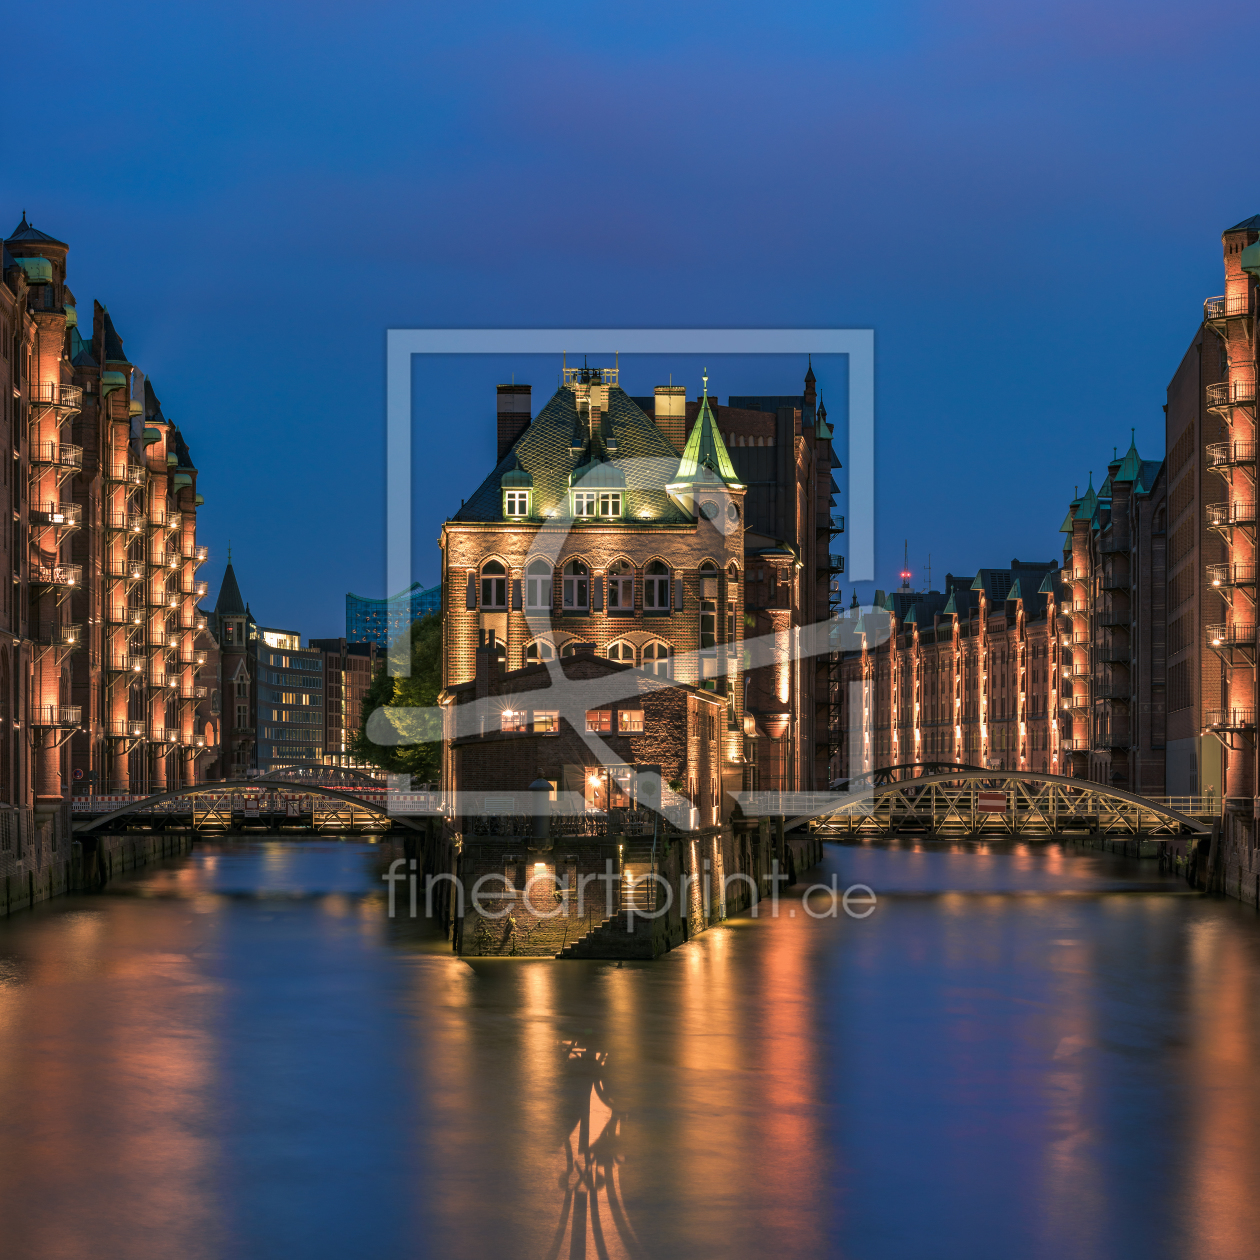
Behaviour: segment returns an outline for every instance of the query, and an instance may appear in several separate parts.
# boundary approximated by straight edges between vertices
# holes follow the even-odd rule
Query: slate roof
[[[242,614],[246,612],[246,607],[230,560],[225,570],[220,590],[214,610],[216,615],[235,614]]]
[[[535,518],[557,510],[560,516],[568,516],[570,476],[573,470],[608,452],[604,441],[598,436],[594,453],[589,438],[583,437],[574,391],[564,386],[555,393],[490,474],[452,518],[460,522],[497,522],[502,520],[502,476],[520,465],[533,479]],[[603,418],[603,431],[615,440],[617,452],[614,462],[625,475],[627,487],[626,519],[632,519],[646,510],[656,522],[683,523],[691,520],[666,494],[664,487],[674,480],[680,458],[663,434],[622,389],[610,386],[608,411]]]
[[[7,240],[12,241],[47,242],[68,248],[68,244],[34,228],[26,219],[24,210],[21,221]]]
[[[102,307],[104,332],[104,346],[106,362],[129,363],[124,351],[121,337],[117,333],[107,309]]]

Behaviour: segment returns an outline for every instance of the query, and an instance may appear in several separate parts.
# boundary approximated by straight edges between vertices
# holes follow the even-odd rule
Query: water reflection
[[[230,1257],[401,1255],[560,1257],[920,1256],[1001,1257],[1237,1257],[1253,1255],[1260,1214],[1249,1191],[1260,1173],[1260,1104],[1252,1066],[1260,1049],[1260,935],[1254,914],[1105,856],[1027,845],[833,848],[823,877],[870,884],[882,897],[870,920],[812,919],[789,899],[780,918],[736,919],[652,964],[455,959],[426,924],[387,923],[372,849],[354,843],[283,841],[208,847],[93,898],[61,899],[0,924],[0,1194],[5,1256]]]

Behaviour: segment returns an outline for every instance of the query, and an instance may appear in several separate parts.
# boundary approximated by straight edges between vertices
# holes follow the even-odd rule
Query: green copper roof
[[[1042,582],[1038,593],[1052,595],[1054,594],[1053,577],[1053,570],[1048,570],[1045,577]]]
[[[503,488],[526,487],[533,487],[533,478],[521,465],[518,459],[515,467],[502,474],[501,479],[501,484]]]
[[[1086,494],[1082,497],[1075,513],[1075,519],[1088,521],[1092,519],[1096,512],[1098,496],[1092,485],[1092,470]]]
[[[918,604],[910,608],[904,619],[905,624],[917,624],[917,610]]]
[[[727,484],[741,485],[719,431],[708,401],[706,376],[705,391],[699,413],[684,448],[674,483],[683,484],[702,479],[701,469],[706,469]]]
[[[895,603],[891,591],[886,598],[883,605],[884,610],[890,612],[895,612]]]
[[[957,616],[957,607],[954,592],[951,590],[949,597],[942,611],[944,615],[952,615]]]
[[[1135,482],[1140,474],[1142,462],[1136,448],[1135,438],[1133,438],[1129,449],[1119,467],[1112,476],[1112,482]],[[1131,430],[1131,435],[1136,431]]]
[[[1007,593],[1006,598],[1009,601],[1023,598],[1020,583],[1020,579],[1017,577]]]
[[[1074,515],[1074,507],[1070,507],[1062,525],[1060,527],[1060,532],[1071,534],[1072,530],[1072,523]]]

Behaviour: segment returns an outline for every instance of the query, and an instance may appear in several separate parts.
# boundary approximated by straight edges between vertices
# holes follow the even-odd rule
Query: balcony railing
[[[110,466],[106,473],[106,480],[127,485],[140,486],[144,485],[147,471],[143,466],[117,463]]]
[[[56,705],[52,706],[38,706],[33,709],[32,725],[36,727],[51,728],[71,728],[79,726],[81,722],[81,706]]]
[[[55,406],[69,411],[82,409],[82,388],[78,386],[53,382],[40,384],[33,383],[29,386],[30,394],[30,403],[35,406]]]
[[[1130,649],[1126,647],[1113,645],[1099,648],[1097,654],[1097,659],[1102,662],[1113,664],[1129,664],[1131,657]]]
[[[208,582],[204,581],[188,581],[186,580],[181,583],[181,592],[185,595],[193,595],[199,598],[205,597],[208,593]]]
[[[1098,624],[1107,628],[1129,628],[1131,621],[1131,614],[1112,611],[1108,611],[1098,614],[1097,619]]]
[[[1223,410],[1238,405],[1254,404],[1256,398],[1255,381],[1252,376],[1240,376],[1236,372],[1231,380],[1208,385],[1206,389],[1207,406],[1213,410]]]
[[[1203,315],[1205,322],[1212,322],[1251,314],[1252,306],[1250,290],[1245,293],[1211,297],[1204,302]]]
[[[83,448],[69,443],[34,443],[31,450],[31,464],[42,466],[55,466],[74,471],[82,468]]]
[[[110,722],[107,734],[113,738],[139,738],[145,736],[146,722],[142,719],[115,719]]]
[[[159,668],[151,671],[148,677],[148,681],[150,686],[157,689],[164,689],[170,686],[167,675],[164,668]]]
[[[53,502],[43,502],[31,504],[30,515],[32,523],[52,526],[64,529],[79,528],[82,520],[82,505],[72,502],[61,503]]]
[[[1226,709],[1205,711],[1204,718],[1206,728],[1238,730],[1255,728],[1256,723],[1256,714],[1253,708],[1228,708]]]
[[[1209,564],[1206,568],[1208,582],[1212,587],[1225,588],[1255,585],[1255,564],[1231,563]]]
[[[156,726],[152,728],[149,736],[150,742],[161,743],[173,743],[177,742],[178,732],[175,728]]]
[[[190,556],[198,565],[208,560],[208,546],[198,545],[191,549]]]
[[[32,584],[37,585],[68,588],[82,585],[82,566],[74,564],[54,565],[32,564],[30,571]]]
[[[165,628],[160,626],[150,626],[147,631],[146,640],[148,646],[152,648],[157,647],[165,647],[167,643],[167,636]]]
[[[110,578],[137,581],[143,580],[145,576],[145,567],[143,562],[130,560],[124,561],[109,561],[107,568],[107,574]]]
[[[1228,624],[1210,624],[1205,627],[1205,635],[1208,646],[1215,647],[1237,645],[1254,645],[1256,637],[1256,627],[1251,623],[1230,623]]]
[[[113,511],[104,514],[106,527],[112,530],[126,531],[132,533],[140,533],[144,530],[145,518],[142,513],[134,512],[121,512]]]
[[[207,689],[204,685],[196,684],[186,684],[180,684],[178,691],[178,697],[183,700],[204,699],[207,694]]]
[[[146,656],[127,653],[129,654],[115,654],[109,658],[108,669],[113,672],[143,674],[148,663]]]
[[[1091,748],[1091,741],[1085,738],[1079,737],[1069,737],[1061,740],[1061,746],[1065,751],[1076,752],[1088,752]]]
[[[112,604],[107,610],[106,616],[108,624],[138,626],[144,624],[146,613],[144,609]]]
[[[1210,468],[1225,468],[1239,465],[1254,464],[1256,460],[1256,443],[1252,441],[1210,443],[1206,448],[1207,463]]]
[[[47,647],[74,648],[78,646],[82,639],[82,623],[55,623],[41,626],[36,635],[36,641],[39,645]]]
[[[1241,524],[1255,525],[1255,502],[1238,500],[1227,502],[1206,505],[1206,518],[1209,526],[1221,527]]]
[[[1113,572],[1104,574],[1100,588],[1105,591],[1128,591],[1132,587],[1129,573],[1117,573]]]

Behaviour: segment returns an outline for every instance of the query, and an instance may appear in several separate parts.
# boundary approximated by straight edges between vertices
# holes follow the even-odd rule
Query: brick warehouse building
[[[1091,476],[1085,495],[1074,498],[1060,530],[1065,534],[1062,578],[1068,592],[1063,604],[1065,623],[1062,631],[1063,669],[1068,678],[1062,689],[1065,755],[1062,772],[1149,796],[1164,796],[1167,731],[1166,677],[1167,655],[1167,481],[1164,461],[1143,461],[1133,441],[1124,457],[1111,460],[1101,486],[1095,492]]]
[[[179,430],[164,416],[153,388],[127,358],[107,311],[95,304],[90,332],[84,337],[66,271],[68,246],[23,219],[5,243],[0,304],[4,413],[12,453],[2,487],[13,522],[2,543],[11,574],[0,609],[5,639],[0,654],[0,856],[8,879],[33,864],[47,876],[63,869],[69,824],[65,801],[71,790],[150,790],[195,781],[206,748],[197,710],[202,697],[196,571],[206,554],[196,543],[197,473]]]
[[[443,784],[466,802],[490,792],[497,811],[521,809],[539,775],[567,810],[606,817],[605,837],[623,808],[640,808],[639,775],[648,770],[686,832],[697,831],[694,870],[767,869],[786,849],[746,827],[738,839],[730,823],[733,792],[747,788],[800,788],[828,765],[829,661],[792,661],[792,628],[829,609],[830,507],[820,522],[818,503],[829,504],[833,486],[825,417],[815,415],[812,369],[803,396],[772,400],[776,409],[722,407],[706,393],[689,405],[680,387],[662,387],[651,400],[632,400],[619,387],[617,369],[565,369],[562,387],[531,421],[528,385],[499,387],[498,466],[443,530],[443,703],[446,714]],[[463,701],[477,696],[477,657],[491,663],[494,679],[481,697],[535,685],[568,668],[629,673],[654,692],[642,715],[672,695],[713,739],[713,756],[669,758],[654,744],[652,762],[643,763],[647,739],[591,727],[595,739],[566,736],[590,716],[487,713],[476,707],[476,726],[468,730]],[[746,670],[744,643],[750,629],[775,646],[769,663]],[[481,756],[482,745],[509,737],[508,748],[531,748],[516,736],[544,737],[545,755],[504,757],[502,745]],[[514,836],[478,845],[479,861],[495,863],[522,840]],[[757,483],[754,499],[730,451],[740,450]],[[459,822],[464,846],[478,823],[475,812]],[[688,871],[694,856],[671,849]],[[825,462],[814,454],[820,440],[828,445]],[[814,705],[819,694],[825,707],[820,726]],[[708,904],[703,919],[726,912]]]
[[[789,648],[794,632],[832,616],[833,577],[844,565],[829,543],[843,525],[831,513],[833,456],[824,408],[817,408],[812,367],[800,396],[732,398],[726,407],[706,396],[688,403],[682,386],[659,387],[652,398],[630,398],[617,386],[617,369],[565,369],[565,384],[531,423],[528,385],[499,387],[498,466],[443,530],[444,682],[449,685],[471,678],[475,648],[492,634],[505,668],[546,660],[584,641],[595,642],[599,654],[724,693],[729,707],[725,781],[731,787],[796,790],[826,784],[837,728],[833,655],[793,661]],[[743,671],[739,645],[748,635],[781,644],[780,663]]]
[[[1065,596],[1057,562],[1013,562],[1009,569],[981,569],[973,578],[948,575],[942,592],[877,592],[875,607],[846,609],[842,622],[844,642],[859,645],[843,651],[840,667],[842,716],[840,778],[847,779],[884,767],[939,762],[980,767],[1062,773],[1056,717],[1061,685],[1057,629]]]

